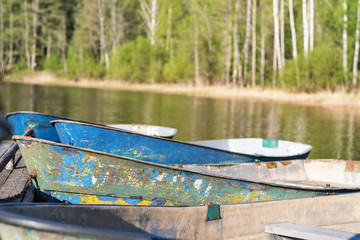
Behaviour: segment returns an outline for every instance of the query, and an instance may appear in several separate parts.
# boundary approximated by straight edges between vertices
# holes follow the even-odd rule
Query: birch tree
[[[35,71],[36,61],[36,50],[37,38],[38,16],[39,0],[33,0],[32,4],[33,14],[33,36],[32,43],[31,58],[31,62],[30,66],[31,71]]]
[[[31,69],[31,62],[29,50],[29,24],[28,13],[28,9],[27,0],[24,0],[23,8],[24,14],[24,48],[25,56],[28,68],[29,69]]]
[[[251,0],[247,0],[247,9],[246,24],[245,43],[244,47],[245,51],[244,56],[244,84],[245,88],[247,85],[247,81],[248,77],[247,78],[248,62],[249,43],[250,33],[250,29],[251,21],[250,23],[251,15]]]
[[[226,22],[226,26],[224,32],[225,46],[225,83],[227,86],[230,84],[230,80],[231,60],[231,52],[232,34],[231,36],[232,31],[232,27],[231,8],[231,0],[228,0],[227,3],[226,9],[227,13]]]
[[[240,77],[242,83],[242,74],[240,61],[239,42],[238,26],[240,11],[239,12],[240,6],[240,0],[235,0],[235,11],[234,15],[233,34],[233,54],[234,58],[233,67],[233,73],[232,77],[233,77],[232,81],[233,85],[234,85],[238,84],[238,80]]]
[[[354,52],[353,69],[353,76],[352,87],[355,88],[357,87],[358,69],[358,65],[359,47],[360,27],[360,0],[358,0],[357,13],[356,29],[355,38],[355,48]]]
[[[12,67],[13,57],[13,51],[14,43],[13,39],[14,33],[14,22],[12,6],[12,0],[9,0],[9,26],[10,30],[9,43],[8,60],[9,69],[13,68]]]
[[[307,0],[302,0],[302,4],[303,20],[303,35],[304,53],[305,57],[309,56],[308,55],[309,38],[308,25],[307,5]]]
[[[279,29],[278,9],[278,0],[273,0],[273,6],[274,26],[274,46],[273,65],[273,87],[277,86],[276,85],[276,76],[277,70],[278,68],[280,72],[281,70],[281,57],[280,48]]]
[[[281,41],[280,45],[281,57],[281,66],[284,67],[285,65],[285,28],[284,11],[284,0],[280,0],[280,35]]]
[[[309,0],[309,7],[310,11],[309,18],[310,19],[309,26],[309,45],[310,51],[313,51],[314,49],[314,0]]]
[[[299,71],[297,59],[297,46],[296,33],[294,17],[293,8],[293,0],[289,0],[289,7],[288,5],[289,11],[289,15],[291,32],[292,40],[292,53],[295,64],[295,67],[297,84],[299,84],[300,79],[299,75]]]
[[[256,5],[257,0],[253,0],[252,9],[252,87],[255,87],[256,83],[256,9],[257,3]]]
[[[346,88],[348,88],[348,82],[347,63],[347,27],[347,23],[348,19],[347,14],[347,0],[343,0],[343,4],[342,2],[344,14],[343,15],[343,32],[342,36],[343,40],[343,63],[344,79]]]
[[[100,60],[105,59],[105,61],[106,69],[109,70],[109,61],[110,63],[109,55],[107,49],[105,37],[104,27],[105,28],[104,24],[104,20],[105,2],[102,1],[104,0],[97,0],[98,14],[99,21],[100,37]]]
[[[141,9],[140,13],[147,27],[149,36],[151,43],[152,47],[153,46],[155,45],[155,37],[156,29],[158,25],[158,21],[157,16],[158,11],[157,0],[150,0],[150,4],[145,0],[140,0],[140,5]]]

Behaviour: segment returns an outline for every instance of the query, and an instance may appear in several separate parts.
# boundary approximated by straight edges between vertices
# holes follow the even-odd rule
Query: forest
[[[269,87],[311,92],[321,90],[334,90],[345,89],[349,92],[358,88],[360,16],[360,0],[320,0],[173,0],[0,0],[0,66],[6,74],[21,71],[48,71],[59,76],[76,80],[80,79],[115,80],[131,83],[183,83],[197,86],[210,85],[219,85],[243,87]]]

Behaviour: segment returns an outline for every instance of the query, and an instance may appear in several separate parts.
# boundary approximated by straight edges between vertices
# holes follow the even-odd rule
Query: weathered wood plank
[[[271,224],[265,226],[265,232],[273,235],[280,236],[288,238],[305,239],[314,240],[349,240],[347,239],[356,240],[360,240],[360,234],[349,232],[332,229],[313,226],[309,225],[301,224],[294,224],[286,222],[285,223]]]

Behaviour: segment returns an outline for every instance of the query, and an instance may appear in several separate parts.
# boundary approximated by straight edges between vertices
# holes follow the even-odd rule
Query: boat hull
[[[84,121],[75,120],[67,118],[50,115],[34,112],[28,112],[24,111],[22,112],[16,112],[6,115],[7,122],[10,126],[11,134],[14,135],[23,135],[25,131],[29,128],[33,129],[35,136],[42,139],[58,142],[60,142],[60,140],[56,130],[51,124],[50,122],[56,120],[68,120],[72,121],[83,122]],[[110,126],[113,128],[124,129],[135,132],[137,131],[149,135],[159,136],[164,137],[171,138],[177,133],[177,129],[168,127],[158,126],[139,124],[115,124]],[[0,128],[0,139],[4,131],[3,128]]]
[[[67,121],[52,121],[55,127],[62,143],[95,150],[108,153],[160,164],[220,164],[266,161],[270,159],[221,150],[213,148],[200,146],[184,142],[144,135],[105,127],[82,123]],[[277,160],[286,160],[280,158]]]
[[[43,140],[20,136],[14,137],[20,148],[29,172],[37,178],[34,183],[38,189],[61,201],[84,204],[94,203],[119,204],[127,204],[131,205],[138,204],[167,206],[180,205],[193,205],[210,203],[219,204],[229,204],[310,197],[327,194],[335,194],[336,191],[307,190],[274,186],[252,182],[226,178],[189,171],[169,166],[156,164],[85,149]]]
[[[211,147],[228,151],[237,152],[252,155],[261,156],[262,159],[268,159],[285,158],[289,160],[296,159],[306,159],[312,149],[311,145],[300,143],[282,140],[278,140],[257,138],[239,138],[235,139],[224,139],[216,140],[196,141],[190,142],[190,143],[202,146]]]
[[[33,112],[14,112],[6,115],[6,119],[11,127],[11,135],[23,135],[26,130],[30,128],[33,129],[35,136],[42,139],[58,142],[60,142],[56,129],[50,124],[51,121],[60,119],[65,120],[70,120],[62,117],[58,117],[50,115]]]
[[[163,237],[182,239],[249,239],[271,239],[269,235],[264,233],[264,229],[267,224],[283,222],[287,222],[334,228],[340,230],[358,232],[360,219],[360,192],[352,194],[276,201],[229,205],[219,205],[218,218],[206,220],[212,209],[207,206],[165,207],[131,206],[87,205],[47,204],[41,203],[37,204],[13,205],[10,210],[6,205],[0,206],[0,222],[3,217],[3,209],[19,214],[26,215],[38,219],[52,220],[54,218],[64,223],[69,223],[90,228],[95,225],[99,228],[118,230],[124,222],[132,225],[140,231]],[[4,230],[0,228],[0,235]]]

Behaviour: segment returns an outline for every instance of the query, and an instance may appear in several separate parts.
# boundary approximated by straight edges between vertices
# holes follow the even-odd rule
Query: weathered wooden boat
[[[35,136],[38,138],[44,139],[57,142],[61,142],[54,127],[50,123],[51,121],[56,120],[65,120],[82,122],[86,123],[83,121],[75,120],[67,118],[61,117],[40,113],[34,112],[23,111],[17,112],[10,113],[5,116],[11,128],[11,135],[22,135],[27,128],[33,129]],[[126,129],[130,131],[139,131],[145,134],[153,134],[157,136],[166,137],[172,138],[177,132],[178,129],[159,126],[132,124],[118,124],[114,125],[111,125],[115,128],[122,128]],[[103,126],[105,125],[97,124]]]
[[[296,156],[288,157],[284,157],[280,156],[276,157],[271,156],[266,157],[235,152],[204,146],[200,146],[195,144],[140,134],[107,127],[84,123],[62,120],[52,121],[56,129],[62,143],[104,152],[156,163],[165,164],[223,164],[264,161],[285,160],[296,159]]]
[[[167,138],[171,138],[176,135],[177,131],[177,129],[168,127],[152,125],[140,124],[110,124],[109,127],[111,127],[128,131],[140,133],[145,135],[161,137]]]
[[[23,136],[14,136],[14,140],[18,143],[29,172],[35,178],[34,182],[37,189],[54,198],[65,202],[87,204],[95,203],[145,205],[193,205],[210,203],[221,204],[229,204],[309,197],[321,195],[352,192],[360,189],[357,164],[352,172],[353,180],[346,185],[337,186],[336,183],[321,185],[316,188],[286,186],[282,184],[269,184],[250,181],[239,178],[232,178],[186,170],[170,166],[157,164],[96,151]],[[248,164],[248,171],[257,171],[257,164]]]
[[[297,159],[306,159],[312,149],[311,145],[300,143],[282,140],[278,140],[258,138],[239,138],[237,139],[223,139],[217,140],[195,141],[190,142],[190,143],[202,146],[210,147],[224,150],[234,152],[257,156],[264,158],[274,158]]]
[[[153,234],[160,237],[183,239],[250,239],[257,240],[274,238],[264,232],[266,225],[273,223],[289,222],[299,224],[306,224],[353,232],[359,232],[360,220],[360,193],[348,194],[310,198],[228,205],[208,205],[172,207],[134,206],[52,204],[46,203],[11,205],[0,205],[0,236],[4,239],[13,239],[12,236],[18,236],[20,231],[33,235],[41,234],[38,239],[48,239],[49,235],[45,231],[58,232],[66,231],[68,235],[74,231],[89,235],[89,232],[100,234],[104,237],[115,231],[127,231]],[[123,233],[119,233],[119,237],[124,237]],[[27,232],[29,228],[33,231]]]
[[[0,206],[0,239],[14,240],[21,239],[48,239],[52,240],[65,239],[71,240],[80,239],[136,239],[140,240],[145,239],[164,239],[163,237],[159,237],[147,233],[142,229],[124,221],[120,215],[116,215],[109,207],[92,207],[86,208],[79,206],[74,206],[62,204],[4,204]]]

